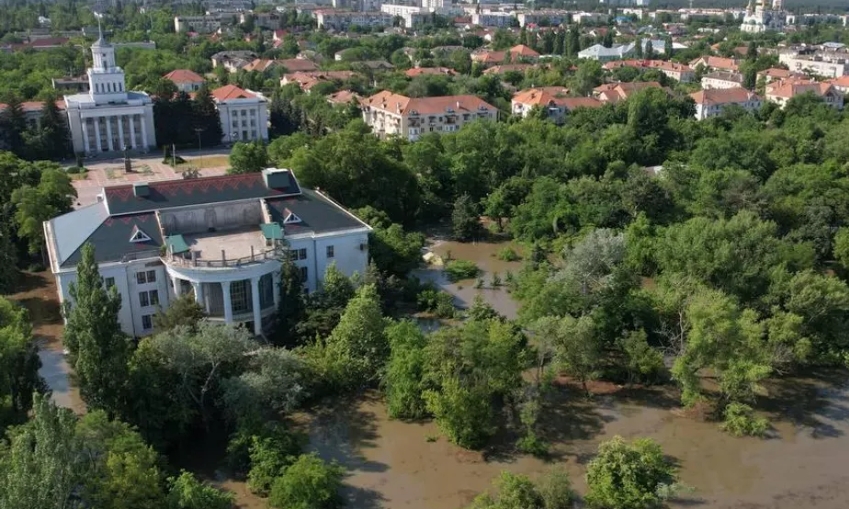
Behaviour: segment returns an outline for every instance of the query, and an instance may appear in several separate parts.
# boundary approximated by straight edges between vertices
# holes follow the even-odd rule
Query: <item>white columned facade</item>
[[[102,152],[102,143],[100,131],[100,122],[98,116],[93,118],[95,132],[96,142],[96,148],[98,153]]]
[[[135,149],[137,145],[136,140],[135,121],[136,115],[134,114],[129,116],[130,121],[129,124],[130,126],[131,148]]]
[[[181,280],[178,278],[174,276],[172,276],[172,283],[174,291],[175,297],[179,298],[182,292]]]
[[[124,148],[130,146],[126,142],[124,136],[123,123],[123,119],[126,117],[122,115],[117,117],[117,121],[119,134],[120,145],[119,150],[123,150]]]
[[[261,312],[259,288],[260,277],[254,277],[250,279],[251,283],[252,303],[253,310],[254,332],[255,335],[262,335],[261,316]]]
[[[107,130],[107,145],[109,152],[114,151],[113,140],[112,121],[113,117],[105,117],[106,126]]]
[[[230,289],[231,285],[231,281],[224,281],[220,283],[222,288],[223,301],[224,311],[224,317],[225,323],[229,324],[233,322],[233,315],[231,297]]]
[[[89,138],[88,123],[86,118],[81,118],[81,124],[83,135],[83,141],[84,151],[87,155],[91,151],[90,148]]]
[[[140,120],[142,135],[142,148],[147,150],[148,146],[146,128],[146,127],[143,115]]]

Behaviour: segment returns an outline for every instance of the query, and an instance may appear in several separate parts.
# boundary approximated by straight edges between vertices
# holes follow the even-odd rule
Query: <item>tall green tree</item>
[[[240,142],[235,144],[230,155],[230,161],[231,167],[227,172],[231,174],[239,174],[259,172],[268,166],[268,157],[265,144],[261,141],[246,142],[248,143]]]
[[[77,268],[77,280],[70,285],[70,299],[66,301],[64,312],[67,320],[63,344],[69,349],[82,396],[89,408],[105,410],[109,415],[116,415],[124,407],[130,345],[129,340],[122,331],[118,319],[118,313],[121,307],[121,298],[115,287],[107,289],[99,272],[94,248],[90,243],[82,247],[82,256]]]
[[[422,397],[424,389],[424,370],[425,364],[424,349],[427,343],[426,339],[420,328],[414,323],[410,321],[402,321],[391,325],[386,332],[390,346],[390,355],[383,381],[384,390],[386,394],[388,412],[391,418],[414,419],[423,417],[427,412],[425,403]]]
[[[304,318],[305,306],[302,277],[298,268],[290,257],[286,256],[282,261],[280,280],[278,287],[279,295],[279,300],[276,319],[275,342],[282,345],[294,345],[296,340],[296,326]]]
[[[472,200],[471,196],[464,194],[455,201],[452,214],[452,232],[457,239],[465,241],[470,240],[478,235],[481,231],[478,212],[475,204]]]
[[[77,194],[71,183],[70,179],[64,171],[57,169],[49,169],[42,172],[39,184],[35,187],[25,185],[17,189],[12,195],[12,202],[16,207],[15,215],[18,225],[18,235],[27,239],[29,254],[35,254],[43,251],[45,247],[43,223],[47,220],[70,211]]]
[[[194,129],[200,129],[200,140],[202,147],[212,148],[221,144],[224,138],[220,117],[208,85],[204,83],[191,101]]]
[[[60,160],[66,158],[72,151],[70,136],[67,125],[67,120],[63,118],[54,97],[50,96],[45,100],[40,117],[40,125],[41,137],[45,151],[45,155],[54,160]]]
[[[0,138],[4,145],[4,149],[9,150],[19,157],[23,157],[27,156],[27,146],[24,135],[27,130],[27,125],[21,100],[17,95],[13,94],[4,99],[6,106],[0,114]]]
[[[34,392],[43,393],[46,389],[46,384],[37,372],[41,365],[32,336],[32,327],[26,310],[10,300],[0,297],[0,434],[5,429],[6,425],[18,423],[25,419],[27,413],[32,406]]]

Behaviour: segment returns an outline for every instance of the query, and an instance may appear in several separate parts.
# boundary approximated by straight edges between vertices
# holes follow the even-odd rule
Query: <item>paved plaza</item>
[[[202,167],[199,171],[202,176],[224,175],[228,166],[226,157],[229,153],[229,149],[220,149],[202,152],[194,151],[179,154],[187,162],[176,170],[169,165],[163,163],[163,156],[159,154],[149,154],[141,156],[131,157],[132,173],[125,172],[123,158],[88,159],[84,163],[88,171],[85,179],[72,181],[78,195],[75,207],[80,208],[96,202],[97,195],[103,187],[124,184],[132,182],[148,182],[179,179],[183,178],[183,170],[196,166]]]

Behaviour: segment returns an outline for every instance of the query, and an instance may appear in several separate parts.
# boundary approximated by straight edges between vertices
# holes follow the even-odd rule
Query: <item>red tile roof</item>
[[[443,67],[426,67],[422,68],[412,68],[406,71],[405,70],[405,75],[411,78],[416,77],[422,75],[442,75],[451,76],[456,74],[454,70],[449,68]]]
[[[254,98],[257,96],[252,93],[246,91],[234,85],[228,85],[212,90],[211,94],[216,101],[223,101],[237,99]]]
[[[690,94],[696,104],[709,105],[718,105],[734,103],[743,103],[749,101],[755,101],[760,100],[759,96],[741,87],[721,89],[711,89],[703,90]]]
[[[206,82],[204,78],[191,70],[183,69],[178,69],[170,72],[163,77],[169,80],[176,84],[191,83],[201,83]]]
[[[474,95],[461,95],[423,98],[411,98],[388,91],[382,91],[362,101],[364,106],[401,114],[410,114],[414,112],[420,115],[444,114],[449,108],[458,113],[462,111],[475,112],[485,109],[493,111],[497,109]]]

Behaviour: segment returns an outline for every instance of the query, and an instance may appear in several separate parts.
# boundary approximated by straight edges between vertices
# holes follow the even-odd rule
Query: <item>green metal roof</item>
[[[189,247],[186,242],[182,235],[177,234],[175,235],[167,236],[165,239],[165,244],[169,250],[175,254],[183,253],[189,251]]]
[[[283,230],[279,224],[275,222],[270,223],[265,223],[260,225],[262,233],[267,240],[283,240]]]

